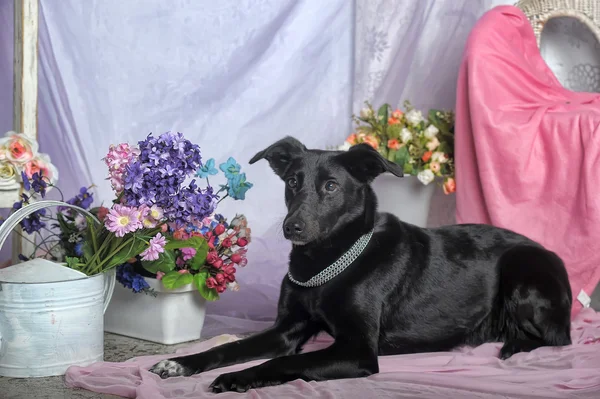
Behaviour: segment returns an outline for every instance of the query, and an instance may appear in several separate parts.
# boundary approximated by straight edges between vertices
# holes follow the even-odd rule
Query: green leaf
[[[203,239],[201,244],[196,250],[196,255],[191,259],[190,263],[190,267],[194,270],[199,270],[205,263],[206,259],[209,249],[207,241]]]
[[[406,164],[409,159],[410,156],[408,151],[407,146],[402,146],[396,153],[396,155],[395,162],[400,165],[403,166]]]
[[[412,164],[409,163],[405,163],[403,167],[403,172],[408,175],[412,174],[413,168]]]
[[[162,281],[164,287],[168,289],[176,289],[191,283],[193,282],[194,278],[190,273],[186,273],[182,274],[176,271],[172,271],[164,275],[161,281]]]
[[[381,119],[380,123],[387,126],[388,122],[389,114],[389,104],[384,104],[379,108],[378,113],[378,117],[381,117]]]
[[[170,249],[191,248],[198,249],[203,245],[201,244],[207,242],[201,237],[192,237],[186,240],[169,240],[167,244],[165,245],[165,249]]]
[[[80,263],[80,259],[76,257],[66,257],[66,262],[68,267],[74,269],[78,269],[77,266],[78,263]]]
[[[397,151],[395,150],[390,149],[387,156],[387,159],[392,162],[396,162],[395,161],[397,155]]]
[[[125,243],[126,245],[115,254],[112,257],[103,267],[103,270],[107,270],[114,266],[120,265],[124,263],[130,259],[138,255],[146,249],[147,245],[145,241],[139,238],[134,235],[130,236],[126,236],[121,239],[116,239],[119,241],[119,245],[114,249],[116,250]]]
[[[159,255],[159,259],[152,261],[142,261],[142,266],[149,272],[155,274],[159,271],[167,273],[175,269],[176,264],[174,250],[166,250]]]
[[[208,272],[202,272],[195,275],[193,279],[193,283],[195,287],[204,298],[209,301],[214,301],[219,299],[219,295],[215,288],[211,289],[206,286],[206,279],[210,276]]]

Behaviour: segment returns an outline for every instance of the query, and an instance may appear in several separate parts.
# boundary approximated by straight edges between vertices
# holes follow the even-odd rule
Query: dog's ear
[[[283,177],[291,163],[294,157],[302,153],[307,150],[301,142],[294,138],[288,136],[276,142],[267,148],[259,152],[250,159],[249,163],[252,164],[262,159],[266,159],[275,173],[280,177]]]
[[[348,151],[342,153],[336,157],[338,160],[354,177],[363,182],[369,183],[373,181],[376,177],[385,172],[389,172],[399,177],[403,177],[403,167],[386,159],[370,145],[362,143],[351,147]]]

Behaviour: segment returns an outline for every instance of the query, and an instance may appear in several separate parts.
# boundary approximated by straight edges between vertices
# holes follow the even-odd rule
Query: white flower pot
[[[423,185],[415,176],[407,175],[401,178],[393,175],[389,173],[385,173],[376,178],[372,183],[372,187],[378,199],[378,211],[392,213],[403,221],[409,223],[422,227],[426,227],[431,201],[435,188],[438,183],[435,181],[427,185]]]
[[[206,301],[191,284],[175,290],[166,290],[160,281],[150,278],[145,278],[152,289],[157,293],[156,297],[143,293],[136,293],[117,282],[111,301],[105,314],[105,331],[113,333],[168,345],[200,339],[205,317]]]

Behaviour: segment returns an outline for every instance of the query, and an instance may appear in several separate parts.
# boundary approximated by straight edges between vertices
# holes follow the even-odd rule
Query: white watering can
[[[104,348],[104,331],[103,316],[114,290],[115,278],[114,270],[89,277],[83,273],[44,259],[34,259],[29,261],[0,270],[0,376],[28,378],[62,375],[71,365],[84,366],[103,360]],[[23,207],[8,217],[0,228],[0,248],[20,221],[34,212],[44,208],[56,206],[68,207],[89,216],[99,223],[93,215],[82,208],[59,201],[41,201]]]

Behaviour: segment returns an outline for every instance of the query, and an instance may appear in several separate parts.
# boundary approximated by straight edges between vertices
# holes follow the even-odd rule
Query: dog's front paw
[[[153,366],[149,371],[160,376],[163,379],[171,377],[180,376],[189,376],[194,374],[194,370],[182,364],[175,359],[168,359],[160,362]]]
[[[217,393],[232,391],[241,393],[249,390],[250,389],[259,387],[255,378],[251,374],[244,371],[234,372],[221,375],[215,379],[209,388],[212,392]]]

